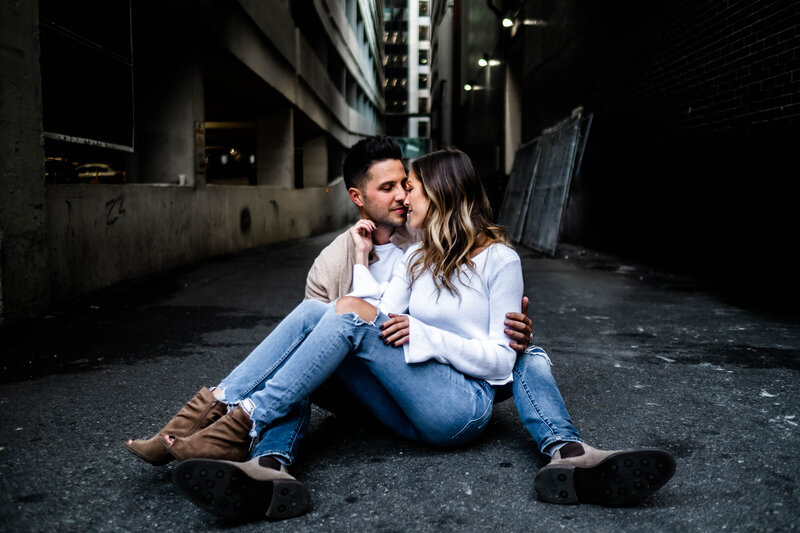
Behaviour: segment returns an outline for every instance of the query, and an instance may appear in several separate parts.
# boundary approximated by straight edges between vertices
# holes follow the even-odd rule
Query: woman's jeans
[[[403,348],[385,345],[379,337],[380,325],[389,318],[381,313],[374,321],[366,322],[354,313],[337,314],[335,305],[308,300],[296,307],[256,349],[218,386],[225,391],[225,401],[231,404],[247,399],[255,406],[251,414],[254,425],[252,436],[261,435],[252,456],[278,455],[289,463],[293,462],[295,449],[307,426],[310,394],[335,373],[354,394],[382,422],[402,436],[434,445],[448,447],[464,444],[476,438],[489,422],[495,389],[483,380],[470,378],[450,366],[433,361],[417,364],[405,363]]]
[[[406,364],[402,349],[384,345],[378,336],[380,324],[388,318],[381,314],[371,323],[362,320],[355,314],[336,315],[335,304],[326,304],[313,299],[302,303],[280,323],[270,335],[218,386],[225,391],[226,400],[231,406],[249,397],[255,405],[253,437],[260,435],[252,456],[278,455],[290,465],[307,427],[310,413],[310,393],[333,374],[377,419],[400,435],[410,439],[441,446],[452,446],[467,443],[481,433],[490,417],[495,389],[482,380],[471,379],[449,366],[432,361],[420,364]],[[550,371],[550,360],[541,348],[531,347],[515,362],[513,383],[497,388],[501,395],[512,388],[515,404],[523,423],[543,453],[549,453],[548,447],[557,442],[580,441],[579,433],[572,424],[559,391]]]

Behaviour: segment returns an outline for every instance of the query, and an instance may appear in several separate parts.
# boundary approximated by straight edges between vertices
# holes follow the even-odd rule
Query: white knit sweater
[[[463,269],[463,276],[453,281],[461,294],[453,295],[444,288],[438,296],[432,277],[428,271],[419,276],[410,288],[407,270],[408,258],[420,245],[410,247],[398,264],[389,285],[376,283],[367,268],[361,265],[354,265],[353,290],[350,294],[371,300],[383,313],[406,314],[410,317],[409,343],[403,346],[406,363],[419,363],[431,360],[450,365],[466,375],[485,380],[493,385],[501,385],[511,381],[516,354],[508,344],[509,340],[504,333],[505,312],[518,307],[523,293],[523,280],[519,256],[510,248],[501,244],[492,245],[474,257],[475,271]]]

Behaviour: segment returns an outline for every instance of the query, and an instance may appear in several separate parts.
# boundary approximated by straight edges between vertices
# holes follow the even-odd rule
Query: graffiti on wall
[[[126,212],[124,206],[124,196],[121,195],[106,202],[106,222],[108,226],[115,224],[119,219]]]

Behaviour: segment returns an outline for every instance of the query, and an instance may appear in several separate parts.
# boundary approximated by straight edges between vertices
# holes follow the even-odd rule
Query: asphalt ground
[[[0,429],[0,531],[503,531],[787,531],[800,529],[800,438],[800,321],[749,308],[692,280],[564,244],[553,259],[520,247],[536,342],[553,358],[553,371],[572,416],[587,442],[601,448],[656,446],[672,452],[678,464],[674,479],[652,497],[636,507],[560,506],[538,502],[533,487],[534,475],[546,462],[519,421],[511,401],[499,403],[484,435],[465,449],[446,451],[406,442],[377,426],[337,417],[317,408],[302,456],[292,471],[310,490],[314,509],[304,516],[281,522],[232,523],[209,515],[182,497],[173,483],[175,464],[153,468],[120,446],[127,437],[149,437],[203,385],[213,386],[302,299],[305,275],[318,251],[336,235],[330,234],[223,257],[110,288],[65,302],[40,318],[0,327],[2,381]]]

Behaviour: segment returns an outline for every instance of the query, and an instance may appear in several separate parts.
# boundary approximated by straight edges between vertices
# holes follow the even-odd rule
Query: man
[[[575,503],[579,501],[615,505],[633,503],[647,496],[666,482],[675,470],[672,458],[659,450],[640,450],[620,452],[601,451],[582,443],[578,431],[573,425],[549,368],[550,362],[545,352],[536,346],[526,349],[530,336],[531,321],[526,315],[527,301],[523,298],[522,313],[508,312],[505,332],[513,348],[521,352],[514,369],[514,381],[497,392],[497,402],[512,394],[522,421],[543,453],[552,457],[552,461],[536,477],[535,486],[540,498],[553,503]],[[290,416],[262,434],[252,453],[252,460],[242,463],[198,459],[186,467],[218,472],[221,479],[240,478],[237,486],[221,486],[218,490],[242,495],[236,500],[240,507],[215,505],[192,488],[181,484],[181,463],[177,477],[179,485],[196,504],[220,516],[287,518],[307,512],[310,503],[307,491],[285,468],[293,462],[296,448],[308,422],[309,404],[296,405],[306,416]],[[372,234],[374,249],[370,257],[370,271],[378,282],[388,281],[396,263],[416,237],[406,228],[405,187],[406,174],[399,145],[389,137],[375,136],[361,140],[352,147],[344,161],[344,176],[349,195],[363,218],[372,220],[377,225]],[[351,291],[354,259],[354,244],[348,230],[340,235],[320,253],[308,273],[305,298],[329,303]],[[385,391],[360,391],[358,374],[369,370],[357,361],[345,360],[337,373],[313,399],[327,408],[332,397],[334,412],[352,412],[354,395],[367,409],[375,398],[387,398]],[[392,415],[392,407],[383,404],[380,411],[385,420]],[[320,317],[326,308],[320,305]],[[396,417],[403,417],[398,407]]]

